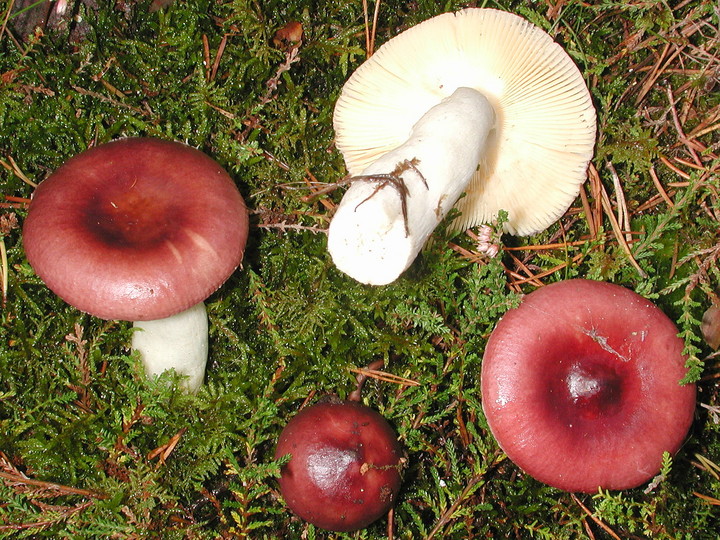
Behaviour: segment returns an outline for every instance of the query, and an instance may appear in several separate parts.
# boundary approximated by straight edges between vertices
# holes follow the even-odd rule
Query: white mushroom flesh
[[[463,193],[481,161],[487,138],[494,126],[495,116],[492,106],[482,94],[470,88],[459,88],[452,95],[430,109],[414,126],[407,142],[381,156],[356,178],[342,199],[329,228],[328,249],[337,267],[362,283],[381,285],[392,282],[412,263],[430,235]]]

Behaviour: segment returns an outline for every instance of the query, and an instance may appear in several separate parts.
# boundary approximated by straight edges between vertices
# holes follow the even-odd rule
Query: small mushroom
[[[592,155],[596,132],[595,112],[586,86],[574,62],[548,34],[518,16],[493,9],[471,8],[431,18],[391,39],[353,73],[344,86],[334,111],[335,143],[345,159],[351,182],[329,226],[328,248],[336,267],[362,283],[380,285],[392,282],[411,264],[434,229],[455,205],[462,213],[452,225],[458,230],[494,220],[501,209],[508,212],[506,232],[527,236],[543,230],[558,219],[577,196]]]
[[[291,453],[291,459],[283,468],[279,481],[281,492],[290,509],[301,518],[323,529],[334,531],[353,531],[366,527],[384,515],[394,504],[400,488],[400,471],[402,453],[394,430],[378,412],[356,401],[340,399],[329,395],[324,400],[302,410],[293,417],[281,433],[276,450],[276,459]]]
[[[333,531],[352,531],[364,528],[384,515],[395,503],[400,489],[402,468],[404,461],[396,433],[381,414],[360,402],[362,388],[367,377],[363,374],[357,376],[357,387],[344,401],[331,393],[313,405],[303,409],[292,418],[281,432],[275,452],[276,460],[288,454],[290,459],[282,468],[279,480],[280,490],[287,504],[296,515],[320,528]],[[383,365],[382,360],[370,364],[370,369]]]
[[[207,316],[203,301],[227,279],[241,262],[248,233],[248,213],[242,197],[226,171],[207,155],[184,144],[149,138],[128,138],[94,147],[70,159],[40,184],[34,193],[23,229],[24,244],[28,261],[50,289],[67,302],[80,310],[101,318],[134,321],[137,328],[133,337],[133,347],[140,352],[148,375],[155,375],[171,368],[187,376],[186,387],[193,392],[201,385],[204,377],[208,347]]]
[[[600,489],[619,490],[636,487],[653,477],[660,469],[664,452],[675,453],[682,443],[692,422],[695,405],[695,384],[679,384],[686,374],[683,345],[675,326],[659,308],[636,293],[614,284],[577,279],[549,285],[528,294],[518,308],[510,310],[500,321],[490,336],[484,355],[481,375],[482,405],[491,431],[510,459],[534,478],[562,490],[592,493]]]

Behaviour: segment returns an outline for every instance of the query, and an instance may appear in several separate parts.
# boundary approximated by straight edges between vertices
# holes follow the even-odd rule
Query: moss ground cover
[[[445,2],[383,0],[374,25],[373,5],[355,1],[212,0],[68,2],[63,18],[31,32],[20,21],[35,5],[11,0],[4,2],[0,24],[0,266],[2,289],[0,329],[0,537],[35,538],[717,538],[720,522],[720,359],[702,340],[698,325],[720,290],[720,14],[716,3],[643,1]],[[327,257],[325,230],[343,189],[315,194],[345,175],[342,159],[333,147],[332,108],[343,82],[371,51],[399,32],[434,15],[468,6],[497,7],[518,13],[549,32],[569,52],[585,76],[598,111],[598,144],[581,197],[558,223],[534,238],[499,237],[500,256],[490,259],[477,248],[477,230],[460,233],[442,231],[406,274],[394,284],[377,288],[361,286],[338,272]],[[24,257],[21,227],[34,186],[69,157],[94,144],[134,134],[180,140],[202,149],[227,168],[252,210],[251,232],[244,265],[208,302],[212,338],[207,383],[196,396],[180,393],[172,374],[147,382],[137,357],[129,351],[130,323],[94,319],[64,304],[39,281]],[[499,317],[537,286],[575,276],[620,283],[657,303],[677,324],[688,354],[689,380],[698,381],[698,409],[688,441],[651,484],[622,493],[568,494],[537,483],[508,461],[491,436],[480,407],[479,374],[485,342]],[[304,404],[329,391],[344,397],[354,389],[356,371],[380,358],[386,365],[365,384],[364,401],[381,412],[397,431],[409,458],[399,502],[390,517],[358,533],[329,535],[292,517],[279,496],[273,444],[285,423]]]

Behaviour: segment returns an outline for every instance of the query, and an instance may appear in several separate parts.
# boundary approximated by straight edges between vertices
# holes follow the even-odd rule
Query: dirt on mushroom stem
[[[349,182],[362,181],[379,182],[378,188],[365,199],[358,203],[356,209],[377,194],[380,190],[389,185],[396,189],[400,198],[406,238],[410,233],[408,222],[407,198],[409,197],[410,193],[402,176],[405,171],[412,170],[418,175],[426,189],[428,189],[427,181],[416,166],[420,162],[416,157],[399,163],[391,173],[387,174],[362,175],[350,177]]]

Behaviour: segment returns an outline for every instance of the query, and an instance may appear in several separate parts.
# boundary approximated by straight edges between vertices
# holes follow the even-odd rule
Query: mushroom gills
[[[329,227],[328,248],[334,262],[339,269],[362,283],[380,285],[392,282],[412,263],[435,228],[462,195],[482,160],[490,133],[495,128],[495,112],[489,101],[479,92],[470,88],[462,87],[427,111],[413,127],[406,142],[377,159],[356,178],[344,196]],[[387,182],[394,176],[397,182]]]
[[[205,304],[201,302],[188,309],[166,318],[147,321],[137,321],[133,323],[135,330],[132,337],[132,348],[139,352],[148,377],[156,376],[172,368],[179,374],[187,377],[183,382],[184,389],[193,392],[197,391],[203,383],[208,355],[208,322]]]

